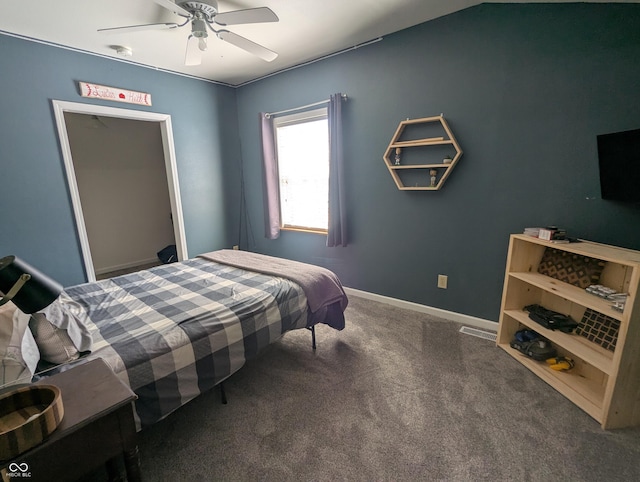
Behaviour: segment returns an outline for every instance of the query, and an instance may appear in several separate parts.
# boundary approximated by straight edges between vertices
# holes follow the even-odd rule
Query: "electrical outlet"
[[[447,289],[448,277],[447,275],[438,275],[437,287],[443,289]]]
[[[232,249],[235,250],[239,250],[239,246],[238,245],[234,245]]]

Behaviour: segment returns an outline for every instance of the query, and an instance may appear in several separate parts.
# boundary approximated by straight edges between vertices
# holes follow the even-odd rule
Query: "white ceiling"
[[[420,23],[482,3],[476,0],[218,0],[220,13],[241,9],[267,6],[279,16],[279,23],[229,26],[228,30],[245,37],[278,53],[278,58],[271,62],[266,62],[230,44],[211,36],[201,65],[188,67],[184,65],[185,46],[190,32],[189,25],[173,30],[156,30],[109,34],[96,32],[102,28],[165,22],[181,23],[182,19],[150,0],[54,0],[4,1],[0,1],[0,31],[122,60],[111,46],[119,45],[131,48],[134,55],[125,60],[143,65],[233,85],[239,85],[291,67],[341,51]],[[503,0],[494,3],[567,3],[563,0]],[[594,3],[639,3],[639,0],[589,0]]]

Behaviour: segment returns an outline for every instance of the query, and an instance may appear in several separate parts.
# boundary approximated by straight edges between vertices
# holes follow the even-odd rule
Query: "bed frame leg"
[[[227,400],[223,382],[219,383],[221,395],[221,400],[222,404],[227,404]]]
[[[312,346],[313,350],[316,350],[316,340],[315,329],[315,325],[310,326],[312,327],[306,327],[311,331],[312,337]]]

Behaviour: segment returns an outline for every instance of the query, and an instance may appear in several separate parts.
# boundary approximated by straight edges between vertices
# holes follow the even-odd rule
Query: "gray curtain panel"
[[[330,96],[330,100],[328,108],[329,142],[330,146],[329,165],[329,222],[327,240],[326,244],[328,247],[347,246],[347,236],[346,229],[347,223],[346,214],[343,159],[342,107],[344,100],[342,93],[337,93]]]
[[[263,157],[263,196],[265,227],[265,237],[269,239],[275,239],[279,237],[281,224],[280,215],[279,183],[273,124],[267,113],[260,113],[260,117]]]

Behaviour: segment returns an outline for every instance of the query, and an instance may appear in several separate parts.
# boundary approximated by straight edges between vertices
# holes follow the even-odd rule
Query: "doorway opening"
[[[154,254],[169,245],[175,244],[178,261],[188,258],[170,115],[53,100],[53,105],[82,254],[87,281],[93,281],[111,272],[123,272],[134,267],[150,266],[155,263]]]

